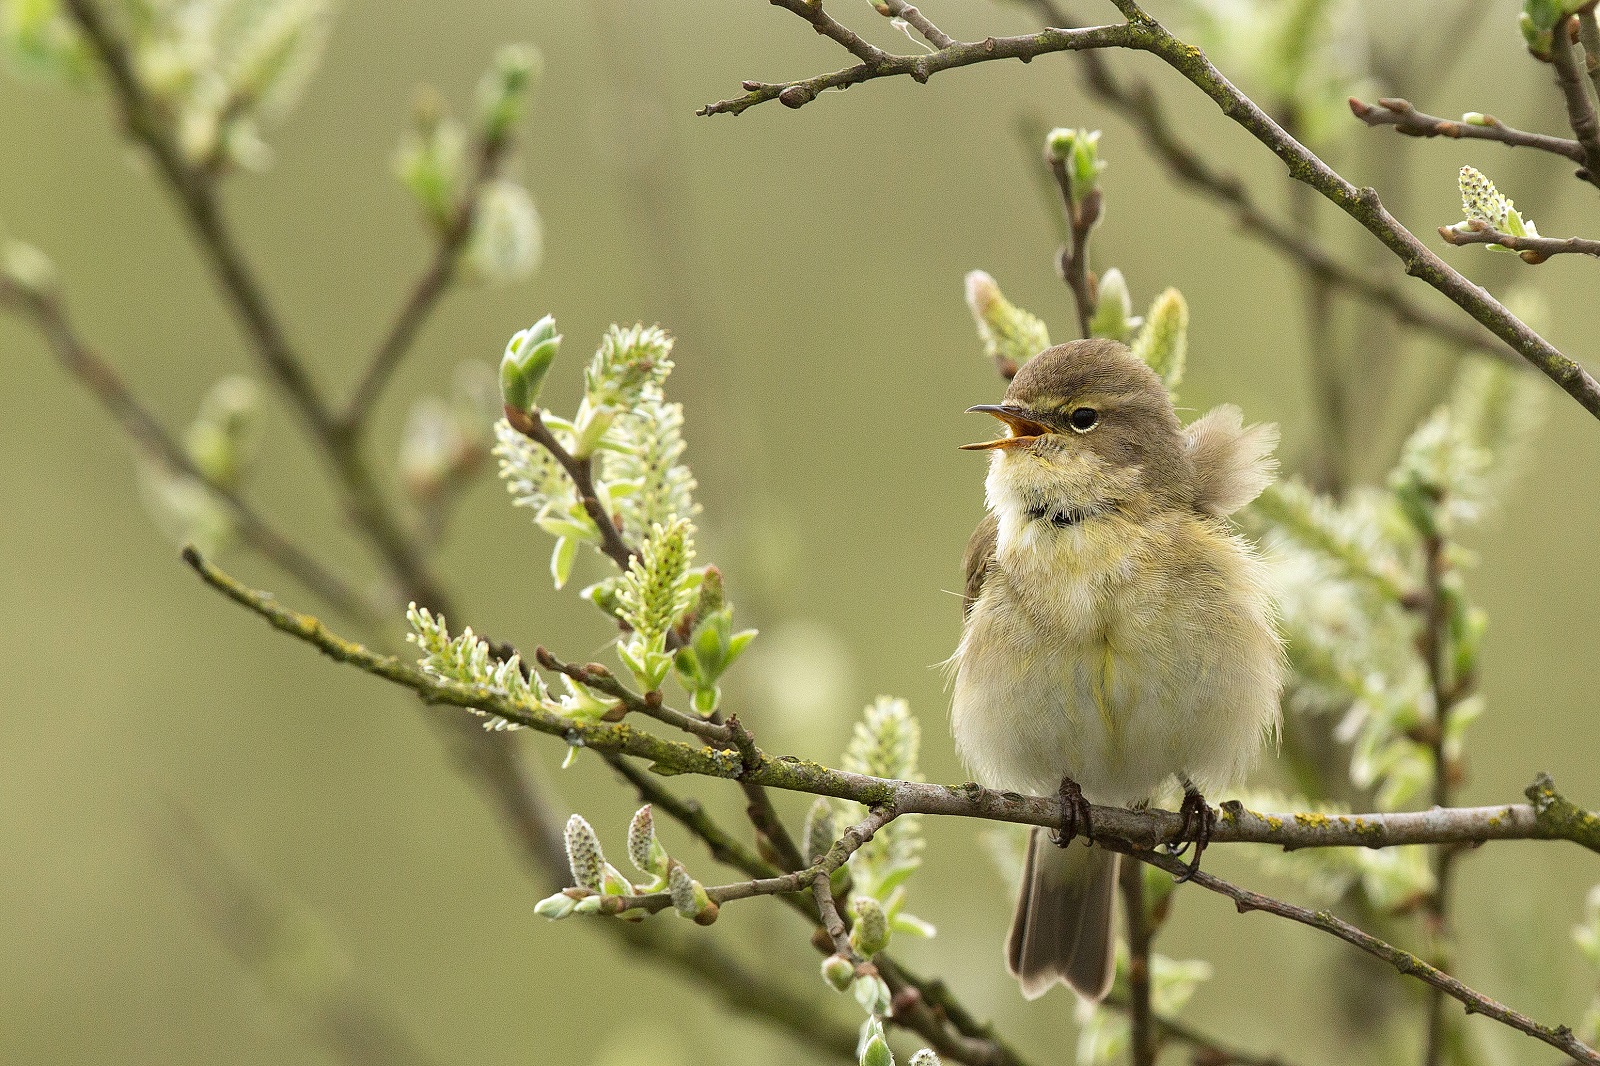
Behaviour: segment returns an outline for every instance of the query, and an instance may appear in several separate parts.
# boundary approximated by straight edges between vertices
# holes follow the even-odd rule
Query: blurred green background
[[[1194,319],[1185,400],[1199,411],[1224,400],[1282,426],[1291,463],[1314,444],[1295,278],[1214,207],[1173,186],[1123,123],[1084,100],[1069,56],[860,87],[793,112],[768,104],[735,121],[692,114],[749,78],[793,77],[839,66],[842,54],[792,16],[761,3],[368,3],[342,5],[323,69],[273,141],[277,165],[228,186],[231,213],[322,383],[342,394],[430,249],[389,163],[417,84],[432,83],[460,108],[497,44],[526,39],[546,56],[520,167],[546,222],[546,262],[531,283],[451,296],[385,402],[373,448],[393,448],[410,397],[445,388],[459,360],[496,359],[507,335],[552,311],[569,341],[548,396],[575,397],[581,354],[609,321],[659,321],[678,334],[674,382],[705,507],[701,559],[722,565],[743,622],[764,630],[731,697],[771,748],[834,760],[861,705],[880,692],[906,696],[922,720],[927,775],[957,782],[939,664],[957,641],[959,554],[982,505],[982,459],[955,450],[976,428],[961,410],[1000,394],[961,299],[962,274],[979,266],[1068,337],[1071,305],[1051,266],[1056,239],[1017,120],[1103,128],[1108,218],[1097,238],[1097,264],[1122,266],[1140,306],[1170,283],[1186,292]],[[200,587],[144,515],[128,445],[23,324],[0,317],[6,388],[0,392],[0,670],[7,679],[0,728],[0,1060],[23,1063],[328,1061],[291,990],[316,977],[283,972],[264,983],[230,954],[163,851],[171,804],[184,808],[272,900],[314,921],[323,958],[386,1010],[427,1058],[440,1063],[803,1063],[819,1058],[634,961],[582,920],[552,926],[531,913],[538,896],[486,805],[453,769],[418,707],[377,682],[321,660]],[[14,76],[0,81],[0,226],[52,256],[79,322],[172,427],[186,424],[205,385],[249,365],[239,336],[161,190],[120,140],[102,96]],[[1580,804],[1600,806],[1592,698],[1600,677],[1591,565],[1600,519],[1600,426],[1553,388],[1532,461],[1482,536],[1473,588],[1493,620],[1484,680],[1491,711],[1474,727],[1465,803],[1510,800],[1543,768]],[[1329,1006],[1334,941],[1187,890],[1160,950],[1217,966],[1187,1015],[1214,1034],[1311,1063],[1346,1061],[1347,1019]],[[1545,1020],[1575,1022],[1593,992],[1567,936],[1600,865],[1572,846],[1504,844],[1464,860],[1457,910],[1468,982]],[[975,825],[938,821],[912,893],[940,937],[897,945],[909,963],[939,975],[1043,1063],[1069,1059],[1072,1003],[1065,992],[1025,1005],[1003,971],[1000,948],[1011,900]],[[456,521],[440,562],[473,626],[582,661],[607,641],[603,619],[546,580],[547,539],[485,477]],[[1354,181],[1402,181],[1382,190],[1419,234],[1457,218],[1456,168],[1470,161],[1498,178],[1549,234],[1592,231],[1593,211],[1564,163],[1487,146],[1407,141],[1350,123],[1330,152]],[[1497,3],[1477,36],[1385,9],[1395,40],[1468,53],[1416,102],[1435,113],[1488,110],[1515,125],[1556,130],[1563,119],[1545,70],[1522,56],[1511,3]],[[283,525],[370,578],[368,559],[335,520],[328,483],[281,405],[273,405],[257,495]],[[823,989],[802,926],[777,905],[742,905],[698,936],[761,961],[851,1025],[855,1006]],[[1570,256],[1534,269],[1462,248],[1445,255],[1503,293],[1511,280],[1537,280],[1550,305],[1547,336],[1585,356],[1594,265]],[[1114,56],[1162,86],[1187,135],[1281,206],[1287,182],[1269,156],[1152,58]],[[508,739],[545,767],[561,814],[581,809],[616,848],[636,800],[591,757],[560,773],[561,746],[521,733]],[[1377,396],[1352,411],[1364,476],[1384,470],[1400,429]],[[954,1],[937,13],[958,38],[1026,29],[1017,9]],[[1416,400],[1442,354],[1415,342],[1391,353]],[[309,598],[266,565],[236,552],[233,569],[302,605]],[[1476,1018],[1503,1061],[1544,1061],[1544,1053]],[[1376,248],[1349,220],[1327,215],[1324,232],[1353,258]],[[886,47],[909,47],[862,3],[840,11]],[[1271,887],[1239,849],[1216,849],[1212,869]],[[1390,260],[1373,258],[1421,303],[1453,310]],[[712,863],[671,826],[665,840],[714,880]],[[737,810],[729,785],[693,784],[718,809]],[[1390,973],[1374,977],[1397,1003],[1415,993]],[[1410,1018],[1392,1037],[1409,1049],[1418,1036]]]

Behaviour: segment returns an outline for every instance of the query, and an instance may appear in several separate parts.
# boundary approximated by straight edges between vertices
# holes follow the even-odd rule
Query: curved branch
[[[922,81],[938,70],[1007,58],[1031,59],[1047,53],[1113,47],[1145,51],[1162,59],[1208,96],[1228,116],[1278,156],[1294,179],[1309,185],[1357,221],[1402,261],[1408,274],[1420,278],[1454,302],[1549,377],[1595,417],[1600,418],[1600,382],[1509,311],[1489,293],[1450,267],[1386,210],[1375,190],[1355,186],[1295,139],[1225,77],[1199,49],[1178,39],[1130,0],[1114,0],[1128,23],[1081,30],[1046,29],[1038,33],[959,44],[920,57],[891,55],[811,79],[777,84],[746,82],[747,95],[703,107],[698,114],[737,113],[774,98],[793,108],[809,103],[821,89],[839,87],[890,76],[908,75]]]
[[[1463,246],[1476,244],[1495,245],[1517,252],[1523,261],[1537,265],[1558,254],[1581,254],[1600,257],[1600,240],[1576,237],[1564,238],[1518,236],[1502,232],[1479,220],[1471,220],[1465,223],[1466,229],[1441,226],[1438,232],[1445,242],[1454,246]]]
[[[1454,139],[1477,139],[1493,141],[1515,147],[1528,147],[1554,154],[1579,164],[1585,163],[1584,149],[1576,140],[1520,130],[1506,125],[1493,116],[1483,115],[1479,121],[1451,120],[1423,113],[1407,100],[1400,98],[1382,98],[1373,106],[1351,97],[1349,103],[1352,113],[1369,127],[1392,126],[1403,135],[1428,138],[1441,136]]]
[[[955,786],[883,779],[839,770],[791,757],[774,757],[753,748],[748,756],[731,747],[695,746],[617,724],[572,720],[483,686],[439,679],[396,657],[381,655],[333,633],[317,619],[282,606],[270,594],[251,589],[201,558],[191,547],[183,556],[205,582],[279,629],[312,645],[330,657],[415,691],[427,702],[475,708],[576,745],[647,760],[657,773],[699,775],[860,802],[870,807],[890,805],[900,814],[957,816],[1056,828],[1062,821],[1059,798],[1026,796],[969,785]],[[1545,777],[1530,790],[1531,803],[1374,814],[1265,813],[1250,811],[1235,801],[1222,804],[1211,842],[1260,843],[1286,848],[1355,846],[1377,848],[1416,844],[1474,844],[1497,840],[1568,840],[1600,854],[1600,815],[1579,808],[1557,795]],[[1143,849],[1181,840],[1184,820],[1173,812],[1094,806],[1091,813],[1095,839],[1117,840]]]

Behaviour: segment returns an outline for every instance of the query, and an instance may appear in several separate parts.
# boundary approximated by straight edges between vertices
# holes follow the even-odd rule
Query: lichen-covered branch
[[[1445,295],[1549,377],[1595,417],[1600,418],[1600,382],[1509,311],[1489,293],[1450,267],[1386,210],[1375,190],[1355,186],[1294,138],[1224,76],[1199,49],[1175,37],[1132,0],[1117,0],[1116,5],[1128,21],[1124,25],[1078,30],[1047,29],[1037,33],[962,43],[921,56],[884,55],[839,71],[796,82],[774,84],[746,82],[747,95],[703,107],[699,114],[737,113],[774,98],[793,108],[806,105],[822,90],[893,76],[911,76],[920,82],[939,70],[1008,58],[1030,59],[1057,52],[1116,47],[1149,52],[1167,63],[1208,96],[1228,116],[1280,158],[1293,178],[1310,186],[1367,229],[1405,264],[1406,271]]]
[[[335,634],[314,617],[286,608],[269,594],[248,588],[189,549],[184,557],[206,583],[286,633],[310,644],[330,657],[410,689],[428,702],[473,708],[582,747],[647,760],[659,774],[694,774],[855,801],[871,807],[891,804],[898,813],[957,816],[1051,827],[1061,825],[1060,800],[985,789],[973,784],[954,786],[873,778],[794,758],[776,758],[758,750],[752,759],[734,749],[684,743],[618,723],[566,718],[536,705],[515,701],[487,687],[437,678],[396,657],[381,655]],[[1523,804],[1396,813],[1339,815],[1254,813],[1235,803],[1223,803],[1211,840],[1215,843],[1250,842],[1295,849],[1310,847],[1387,847],[1407,844],[1478,843],[1499,840],[1568,840],[1600,854],[1600,816],[1569,804],[1542,780],[1537,801]],[[1173,812],[1095,806],[1091,810],[1096,839],[1117,839],[1142,848],[1179,841],[1183,820]]]

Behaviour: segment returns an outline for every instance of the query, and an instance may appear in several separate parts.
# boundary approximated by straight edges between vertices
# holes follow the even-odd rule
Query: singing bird
[[[964,447],[991,451],[986,487],[988,512],[966,546],[965,630],[954,658],[952,726],[958,752],[979,784],[1036,796],[1061,792],[1067,814],[1053,844],[1043,828],[1031,833],[1022,885],[1007,945],[1008,968],[1030,1000],[1062,980],[1091,1001],[1105,997],[1114,970],[1113,901],[1120,855],[1096,846],[1068,847],[1090,803],[1129,806],[1148,802],[1174,778],[1185,787],[1184,813],[1197,820],[1196,860],[1213,815],[1202,795],[1237,782],[1278,727],[1283,654],[1264,565],[1253,547],[1233,531],[1226,517],[1255,498],[1273,479],[1277,430],[1273,425],[1244,426],[1240,409],[1225,404],[1184,427],[1160,378],[1125,345],[1094,338],[1050,347],[1020,368],[999,404],[972,407],[1005,423],[1007,436]]]

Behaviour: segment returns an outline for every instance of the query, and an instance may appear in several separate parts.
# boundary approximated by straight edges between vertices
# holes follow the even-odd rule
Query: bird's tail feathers
[[[1098,1002],[1108,994],[1114,974],[1113,906],[1120,855],[1097,847],[1058,847],[1047,838],[1045,830],[1036,828],[1030,837],[1023,880],[1007,945],[1008,970],[1019,981],[1024,997],[1036,1000],[1058,982],[1065,982],[1086,999]]]

